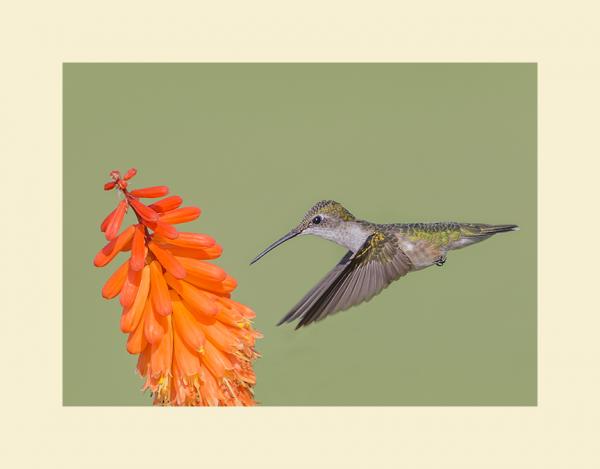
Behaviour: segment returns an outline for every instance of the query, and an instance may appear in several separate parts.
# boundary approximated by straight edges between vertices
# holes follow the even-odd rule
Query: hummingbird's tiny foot
[[[436,265],[441,267],[442,266],[443,266],[446,261],[446,256],[441,256],[435,260],[434,263]]]

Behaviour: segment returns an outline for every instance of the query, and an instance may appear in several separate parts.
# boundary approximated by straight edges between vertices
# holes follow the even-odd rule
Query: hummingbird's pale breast
[[[426,240],[414,240],[407,237],[397,231],[396,236],[398,240],[398,246],[407,256],[410,259],[413,266],[412,270],[421,270],[434,264],[435,260],[446,254],[446,250],[442,247],[434,244]]]

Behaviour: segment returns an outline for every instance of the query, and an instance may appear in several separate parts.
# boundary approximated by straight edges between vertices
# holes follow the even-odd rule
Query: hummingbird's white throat
[[[355,253],[364,243],[368,237],[373,233],[362,225],[354,221],[346,221],[340,223],[334,227],[311,226],[304,230],[302,234],[309,234],[330,240],[344,247]]]

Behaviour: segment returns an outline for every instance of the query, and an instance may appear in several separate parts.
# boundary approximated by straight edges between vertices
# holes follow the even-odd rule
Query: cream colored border
[[[600,84],[598,12],[595,2],[571,1],[558,8],[559,2],[509,1],[398,2],[308,1],[167,2],[160,10],[154,2],[130,1],[81,2],[58,0],[50,2],[15,2],[3,4],[0,31],[3,62],[1,80],[1,152],[4,169],[2,215],[2,349],[2,467],[181,467],[184,463],[209,467],[252,467],[561,468],[600,467],[598,445],[600,378],[597,235],[598,231],[598,117]],[[540,197],[539,404],[537,408],[288,408],[229,409],[61,408],[61,65],[68,61],[539,61],[539,191]]]

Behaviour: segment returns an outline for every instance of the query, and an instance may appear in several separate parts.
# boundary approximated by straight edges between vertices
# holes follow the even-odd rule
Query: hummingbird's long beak
[[[301,233],[301,230],[294,229],[270,245],[250,262],[250,266],[256,262],[270,251],[272,250],[286,241],[293,238]]]

